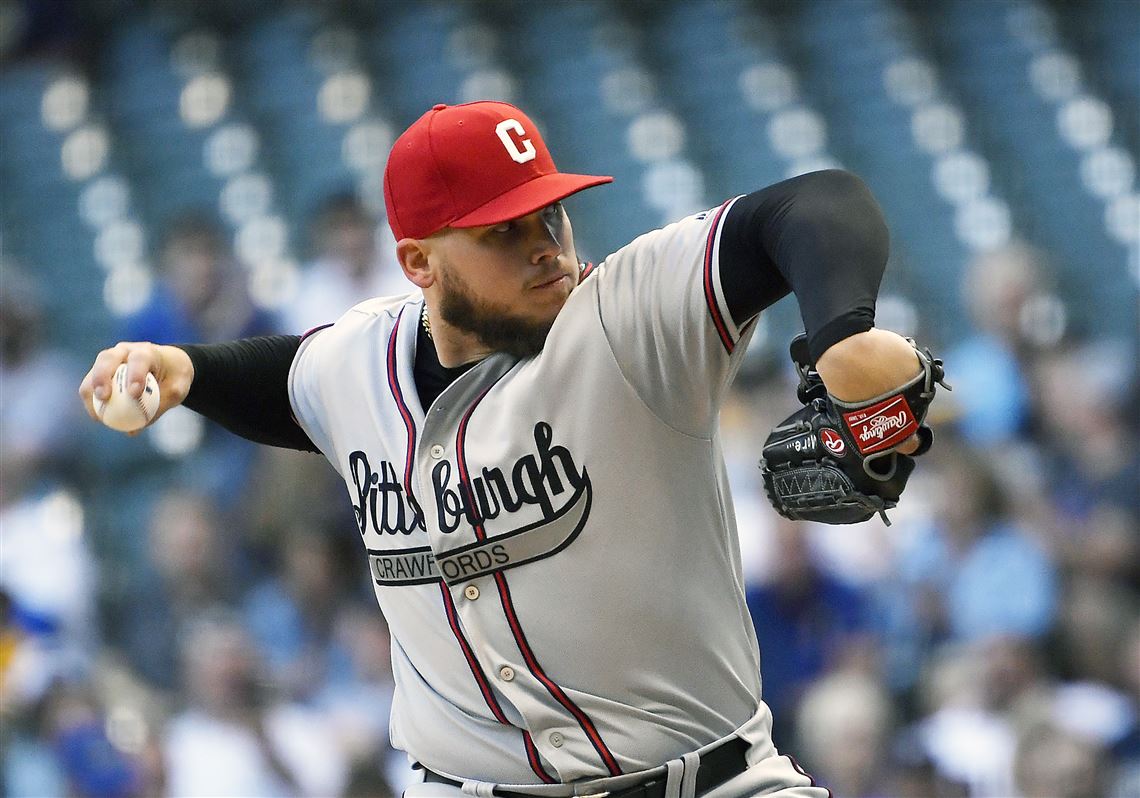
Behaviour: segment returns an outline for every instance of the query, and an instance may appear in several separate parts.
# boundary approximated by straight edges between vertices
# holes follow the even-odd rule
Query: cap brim
[[[612,182],[613,176],[604,176],[558,173],[552,173],[535,178],[502,194],[474,210],[451,221],[447,226],[460,228],[492,225],[527,215],[585,189]]]

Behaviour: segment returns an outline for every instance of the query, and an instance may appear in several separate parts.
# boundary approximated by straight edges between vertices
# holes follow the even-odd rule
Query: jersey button
[[[499,676],[504,681],[512,681],[515,677],[515,672],[513,668],[509,666],[502,666],[499,670]]]
[[[431,446],[429,450],[430,456],[434,459],[441,459],[443,456],[445,451],[443,446],[439,444],[436,444]]]
[[[556,748],[560,748],[564,744],[564,739],[562,734],[558,732],[552,732],[549,736],[549,741],[552,746]]]
[[[468,585],[464,590],[464,594],[467,599],[473,601],[479,598],[480,592],[477,586],[473,585]]]

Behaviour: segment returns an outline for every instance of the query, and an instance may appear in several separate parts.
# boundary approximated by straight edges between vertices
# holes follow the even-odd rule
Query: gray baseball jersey
[[[523,360],[494,354],[464,373],[428,409],[420,406],[412,374],[423,295],[368,300],[302,343],[290,375],[290,400],[300,425],[343,477],[351,496],[380,606],[392,630],[396,691],[391,722],[393,743],[432,770],[464,778],[512,784],[568,781],[651,769],[730,734],[764,713],[757,644],[745,603],[736,529],[718,433],[718,410],[738,367],[751,329],[739,330],[727,310],[716,267],[719,227],[730,202],[638,238],[586,274],[554,322],[542,354]]]

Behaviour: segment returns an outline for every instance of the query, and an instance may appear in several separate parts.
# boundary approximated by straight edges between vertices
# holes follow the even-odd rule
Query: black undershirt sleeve
[[[721,230],[719,264],[723,289],[732,318],[740,326],[791,291],[796,296],[807,333],[813,361],[836,342],[873,327],[875,303],[889,252],[889,235],[881,209],[862,180],[843,170],[827,170],[794,177],[740,198],[727,213]]]
[[[258,443],[312,452],[319,451],[294,419],[288,395],[288,374],[302,338],[293,334],[242,339],[224,343],[204,345],[179,345],[190,357],[195,372],[189,393],[183,404],[240,436]]]

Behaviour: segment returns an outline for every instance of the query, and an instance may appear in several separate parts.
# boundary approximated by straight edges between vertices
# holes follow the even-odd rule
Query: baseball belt
[[[745,756],[750,744],[738,737],[734,737],[701,756],[696,778],[696,795],[701,795],[745,771],[747,767]],[[613,791],[597,793],[608,798],[666,798],[666,777],[660,776],[639,784]],[[461,787],[462,783],[424,768],[425,782],[442,783]],[[506,798],[534,798],[533,794],[495,787],[492,794]]]

